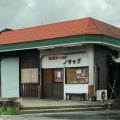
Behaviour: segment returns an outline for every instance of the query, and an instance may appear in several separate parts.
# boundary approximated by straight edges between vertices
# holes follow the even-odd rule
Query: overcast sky
[[[65,21],[71,20],[84,18],[87,17],[92,17],[101,21],[111,24],[115,26],[120,27],[120,0],[0,0],[0,30],[2,30],[6,28],[17,29],[19,29],[29,27],[39,26],[43,24],[48,24]]]

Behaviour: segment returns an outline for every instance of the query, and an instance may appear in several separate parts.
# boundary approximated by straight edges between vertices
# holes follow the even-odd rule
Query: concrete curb
[[[92,107],[88,108],[69,108],[55,109],[41,109],[27,110],[21,110],[22,115],[23,114],[27,114],[40,113],[54,113],[65,112],[69,112],[82,111],[94,111],[105,110],[105,108],[101,107]]]
[[[62,106],[52,106],[38,107],[22,107],[20,111],[22,114],[26,114],[41,113],[55,113],[64,112],[68,112],[83,111],[93,111],[106,110],[107,106],[107,104],[97,104],[99,105],[94,104],[92,105],[76,105]]]

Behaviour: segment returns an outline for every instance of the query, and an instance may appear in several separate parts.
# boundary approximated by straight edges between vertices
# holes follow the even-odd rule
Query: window
[[[78,67],[74,68],[66,68],[66,84],[87,84],[88,82],[88,67]]]
[[[64,77],[63,74],[63,69],[54,69],[53,72],[54,78],[54,82],[63,82]]]

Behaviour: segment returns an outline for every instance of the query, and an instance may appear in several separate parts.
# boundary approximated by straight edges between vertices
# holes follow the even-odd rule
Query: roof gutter
[[[59,38],[50,40],[40,41],[29,42],[23,43],[13,44],[5,45],[1,45],[0,48],[0,52],[15,51],[20,50],[35,49],[41,50],[48,49],[53,49],[57,47],[65,47],[80,46],[84,44],[98,44],[105,45],[117,48],[118,49],[120,49],[120,40],[115,39],[107,36],[95,35],[85,35],[81,36],[74,36],[67,38]],[[61,44],[62,43],[64,44]]]
[[[84,44],[94,44],[107,45],[112,47],[116,47],[120,49],[120,46],[110,44],[103,42],[94,42],[90,41],[88,42],[79,42],[79,44],[75,43],[74,44],[74,45],[69,44],[65,45],[65,44],[56,45],[48,46],[36,47],[32,47],[17,49],[6,50],[0,51],[0,52],[4,52],[13,51],[23,50],[34,49],[42,50],[49,49],[53,49],[57,47],[67,47],[80,46]]]

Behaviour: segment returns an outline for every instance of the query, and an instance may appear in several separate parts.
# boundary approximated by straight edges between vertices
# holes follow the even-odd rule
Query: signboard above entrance
[[[85,66],[89,66],[89,57],[87,53],[77,53],[75,54],[69,54],[65,55],[65,54],[52,55],[44,56],[42,59],[42,68],[56,68],[60,67],[58,68],[63,67],[70,67]]]

